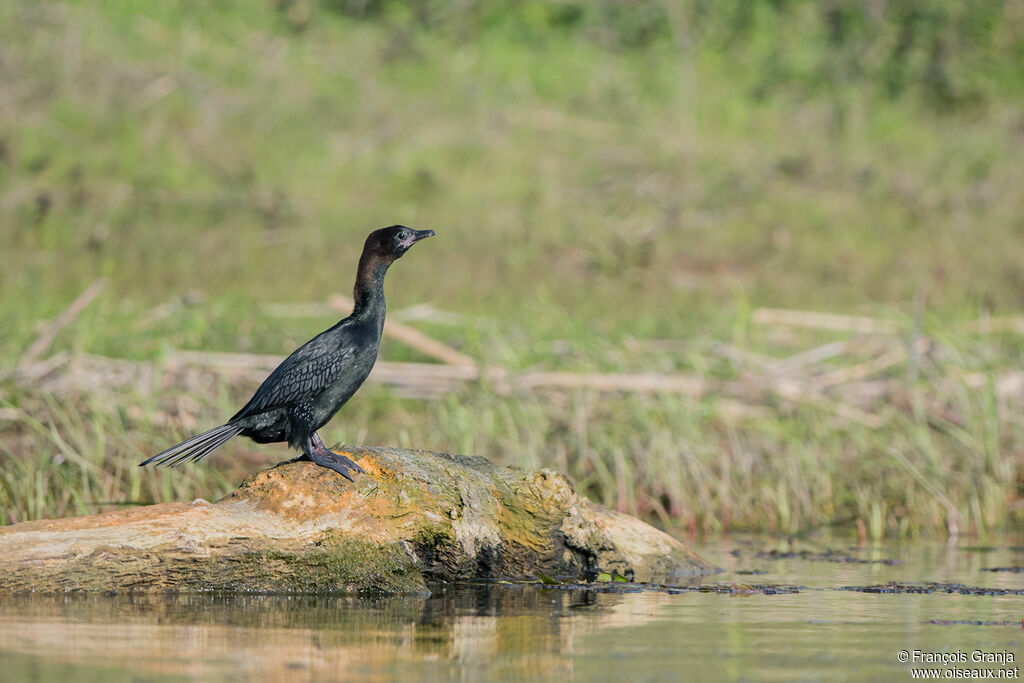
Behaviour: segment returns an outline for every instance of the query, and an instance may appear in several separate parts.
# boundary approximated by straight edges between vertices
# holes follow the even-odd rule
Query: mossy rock
[[[566,478],[549,470],[530,471],[496,466],[483,458],[413,450],[337,446],[334,450],[348,454],[367,471],[352,483],[331,471],[306,462],[285,463],[248,477],[234,493],[215,503],[200,501],[156,505],[85,517],[22,523],[0,530],[0,590],[19,592],[154,590],[280,592],[425,592],[428,582],[546,575],[588,581],[604,571],[642,582],[679,583],[716,570],[670,536],[630,516],[611,511],[576,495]]]

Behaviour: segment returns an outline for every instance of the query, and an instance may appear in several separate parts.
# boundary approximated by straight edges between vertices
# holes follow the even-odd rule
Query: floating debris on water
[[[970,586],[956,583],[936,583],[932,582],[920,584],[892,582],[885,584],[862,586],[844,586],[838,590],[858,592],[886,594],[923,594],[940,593],[970,595],[989,595],[993,596],[1006,595],[1024,595],[1024,589],[1012,589]]]
[[[671,593],[698,592],[703,593],[713,593],[731,595],[780,595],[799,594],[803,587],[791,585],[756,584],[735,583],[733,584],[706,584],[697,586],[677,588],[667,591]]]
[[[949,620],[933,619],[923,622],[926,624],[946,626],[959,625],[986,626],[1018,626],[1019,622],[1007,621],[991,621],[969,620]]]
[[[817,553],[805,550],[789,552],[773,550],[758,552],[756,557],[763,559],[798,559],[812,561],[854,564],[868,564],[897,565],[902,564],[902,561],[890,558],[876,559],[863,559],[854,557],[850,555],[829,550],[822,553]]]
[[[1020,566],[1011,566],[1007,567],[1002,567],[982,568],[981,571],[992,572],[1024,573],[1024,567]]]
[[[590,591],[604,593],[622,593],[655,592],[677,595],[687,593],[714,593],[732,595],[783,595],[800,593],[804,586],[788,585],[732,583],[689,585],[673,585],[650,583],[627,582],[616,576],[612,581],[599,577],[596,581],[584,582],[567,579],[551,583],[546,583],[536,579],[519,581],[500,580],[496,581],[469,581],[465,584],[498,584],[504,587],[533,588],[544,590]]]

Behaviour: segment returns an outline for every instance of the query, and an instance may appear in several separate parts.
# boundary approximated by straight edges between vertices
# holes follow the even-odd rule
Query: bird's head
[[[364,246],[364,254],[370,254],[386,262],[392,262],[402,256],[416,242],[436,234],[433,230],[416,230],[400,225],[395,225],[374,231],[368,237]]]

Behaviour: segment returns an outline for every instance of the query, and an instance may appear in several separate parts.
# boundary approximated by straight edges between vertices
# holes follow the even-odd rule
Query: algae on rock
[[[567,479],[549,470],[529,471],[495,466],[484,458],[423,451],[337,446],[367,470],[353,483],[324,468],[305,462],[288,462],[248,477],[235,492],[220,501],[162,504],[77,518],[20,523],[0,530],[0,591],[92,591],[147,590],[284,592],[423,591],[429,581],[548,575],[587,581],[606,571],[640,582],[678,583],[716,570],[672,537],[632,517],[608,510],[576,495]]]

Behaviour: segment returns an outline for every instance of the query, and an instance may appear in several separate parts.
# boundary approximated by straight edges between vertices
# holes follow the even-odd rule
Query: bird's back
[[[234,422],[280,408],[287,408],[303,403],[313,404],[318,414],[334,406],[324,422],[355,392],[367,377],[376,359],[380,341],[380,326],[374,321],[350,316],[312,339],[287,357],[264,381],[250,400],[229,422]]]

